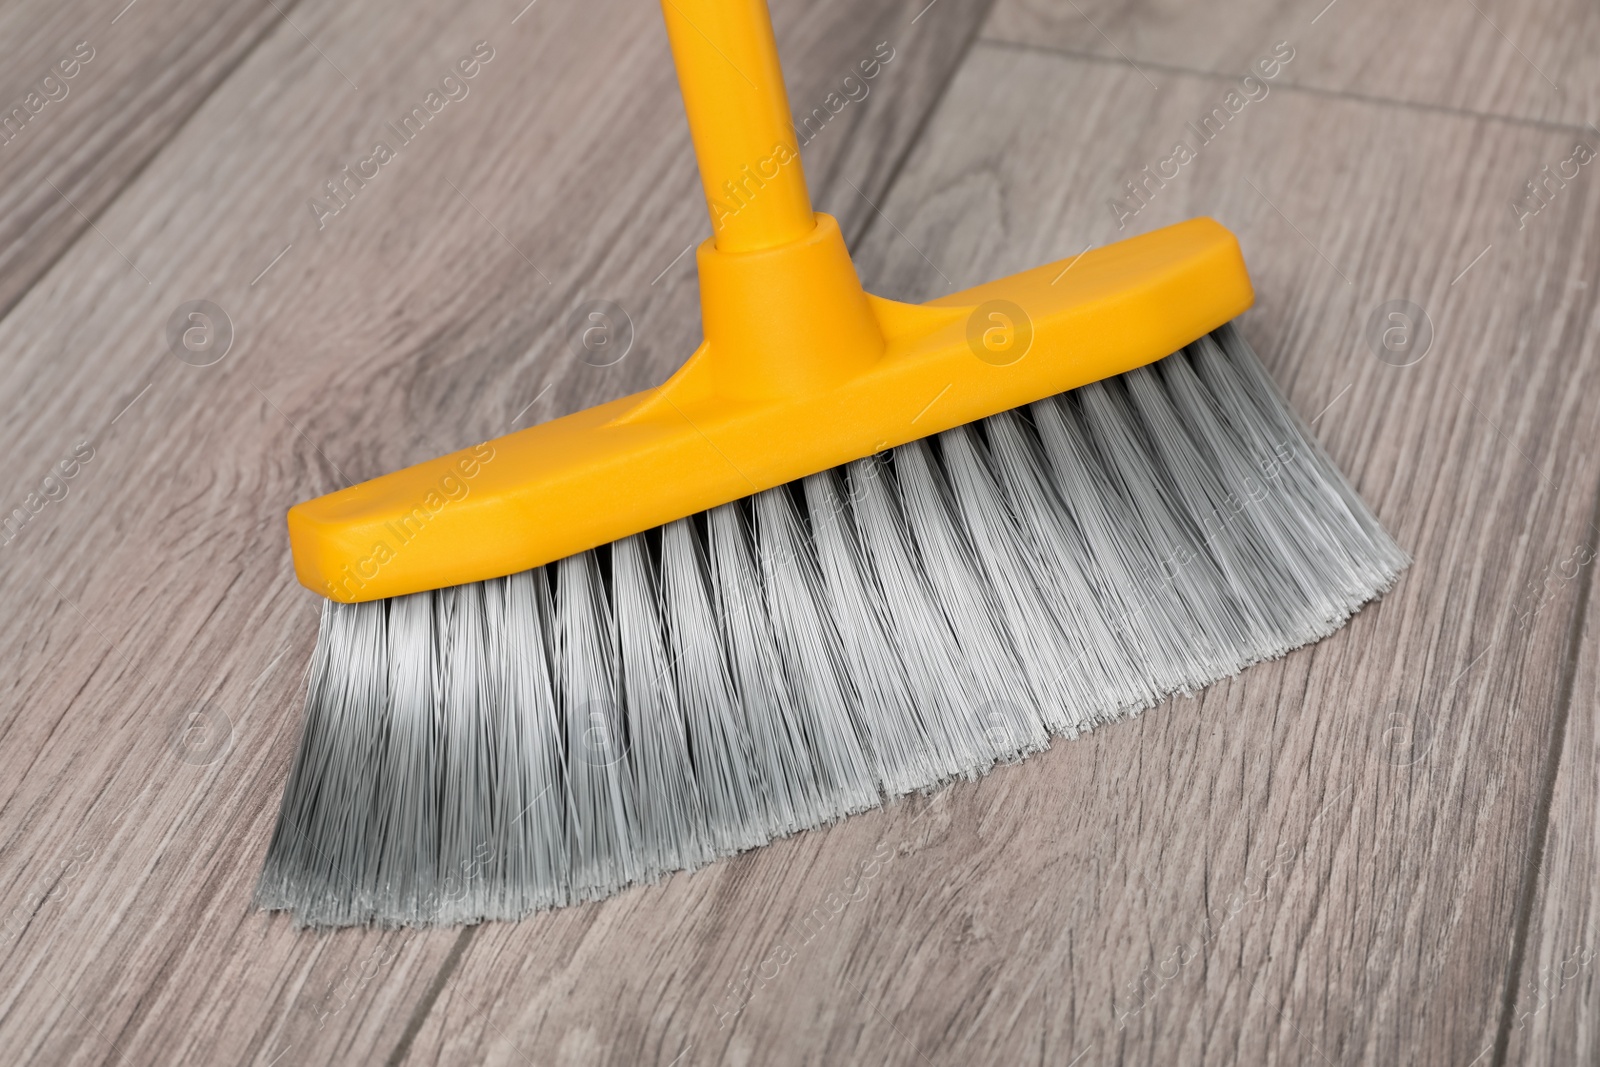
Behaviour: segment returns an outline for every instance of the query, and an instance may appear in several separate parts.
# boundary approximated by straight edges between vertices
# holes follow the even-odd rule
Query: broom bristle
[[[324,604],[301,739],[255,900],[310,925],[459,923],[510,917],[611,893],[1006,762],[1207,684],[1327,635],[1392,583],[1409,561],[1331,464],[1231,324],[1159,363],[508,578],[358,605]]]

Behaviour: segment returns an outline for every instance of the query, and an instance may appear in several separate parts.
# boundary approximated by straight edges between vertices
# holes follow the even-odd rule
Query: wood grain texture
[[[708,231],[657,12],[649,3],[308,3],[291,10],[103,209],[0,322],[0,510],[10,510],[81,440],[95,455],[0,554],[0,1031],[8,1061],[42,1063],[1071,1063],[1564,1063],[1593,1056],[1594,966],[1541,1000],[1540,979],[1593,942],[1595,603],[1578,630],[1583,580],[1545,581],[1592,541],[1600,474],[1594,279],[1600,248],[1592,167],[1519,225],[1506,201],[1543,166],[1565,159],[1582,128],[1437,113],[1281,86],[1246,110],[1120,231],[1107,203],[1228,88],[1223,78],[1165,72],[1156,92],[1131,68],[997,43],[977,46],[950,80],[983,14],[981,3],[775,6],[795,110],[804,111],[882,40],[898,50],[864,102],[847,106],[806,150],[813,191],[854,237],[863,278],[884,295],[920,299],[1194,214],[1213,214],[1241,235],[1259,292],[1242,328],[1417,563],[1395,592],[1327,642],[1009,769],[592,906],[469,930],[311,935],[248,908],[291,750],[316,601],[292,581],[281,513],[302,497],[659,381],[698,339],[692,265],[674,256]],[[321,227],[307,205],[481,39],[496,51],[469,88]],[[587,367],[568,350],[566,315],[594,297],[622,303],[636,324],[635,350],[614,368]],[[203,297],[225,308],[236,334],[225,360],[205,368],[174,360],[162,332],[178,304]],[[1404,297],[1427,309],[1435,337],[1416,366],[1379,363],[1365,338],[1374,307]],[[1243,55],[1259,22],[1229,16]]]
[[[297,5],[99,213],[0,322],[4,513],[25,501],[79,444],[92,451],[54,499],[0,546],[0,768],[1,1046],[9,1063],[340,1063],[402,1058],[471,932],[308,934],[248,906],[294,740],[303,669],[314,638],[315,600],[292,581],[281,516],[294,500],[664,378],[698,339],[692,264],[673,258],[708,229],[658,11],[650,4],[411,3]],[[948,2],[904,37],[867,99],[834,118],[806,155],[820,203],[860,230],[984,13],[982,4]],[[780,7],[779,30],[796,103],[820,96],[913,12],[890,7],[863,19],[842,2]],[[322,225],[307,203],[361,158],[481,40],[495,51],[468,87]],[[611,369],[587,367],[568,350],[566,320],[574,302],[599,295],[624,303],[639,329],[633,356]],[[235,333],[225,359],[205,368],[176,360],[164,334],[176,308],[198,298],[220,305]]]
[[[1137,229],[1210,213],[1240,233],[1260,294],[1242,327],[1355,482],[1418,559],[1397,590],[1329,641],[967,786],[868,815],[594,907],[480,929],[417,1036],[412,1062],[749,1063],[1441,1063],[1495,1062],[1507,980],[1562,694],[1577,587],[1560,587],[1523,626],[1525,584],[1584,540],[1600,483],[1600,413],[1584,399],[1600,382],[1595,342],[1596,186],[1576,182],[1518,231],[1503,191],[1567,146],[1572,132],[1283,90],[1244,114],[1137,215]],[[981,44],[969,58],[858,252],[864,279],[886,295],[919,299],[1115,239],[1120,231],[1104,202],[1140,167],[1168,153],[1195,100],[1222,95],[1223,79],[1170,76],[1155,95],[1134,70]],[[1380,363],[1365,339],[1372,310],[1400,297],[1423,305],[1434,327],[1431,349],[1414,367]]]
[[[217,86],[294,6],[291,0],[215,4],[201,0],[115,5],[26,1],[0,8],[0,124],[0,164],[0,315],[9,310],[74,241],[94,233],[91,220],[168,141]]]
[[[1331,92],[1463,111],[1580,125],[1595,121],[1600,110],[1600,68],[1591,59],[1600,43],[1600,10],[1580,0],[1432,0],[1404,5],[1365,0],[1238,0],[1223,4],[1200,4],[1177,0],[1073,0],[999,0],[983,32],[986,38],[1087,54],[1140,66],[1156,85],[1164,84],[1162,68],[1241,75],[1277,41],[1291,41],[1297,53],[1280,77],[1286,82]]]
[[[1600,866],[1600,824],[1595,801],[1600,794],[1600,640],[1600,598],[1595,598],[1595,561],[1600,540],[1600,515],[1592,516],[1588,537],[1534,576],[1523,591],[1518,620],[1538,615],[1561,592],[1575,587],[1586,611],[1573,622],[1562,681],[1570,690],[1564,721],[1553,723],[1548,825],[1543,837],[1535,891],[1529,900],[1525,952],[1509,979],[1503,1024],[1508,1062],[1581,1063],[1600,1058],[1600,959],[1600,917],[1596,873]]]

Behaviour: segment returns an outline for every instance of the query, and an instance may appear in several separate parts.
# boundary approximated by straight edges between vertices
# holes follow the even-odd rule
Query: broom
[[[309,925],[468,923],[595,899],[1016,759],[1330,634],[1409,563],[1278,393],[1231,321],[1254,301],[1237,241],[1214,220],[1196,219],[1143,236],[916,306],[864,294],[834,218],[811,210],[765,0],[662,0],[715,235],[697,250],[705,340],[677,374],[655,388],[297,505],[287,515],[297,577],[324,600],[300,740],[255,900]]]

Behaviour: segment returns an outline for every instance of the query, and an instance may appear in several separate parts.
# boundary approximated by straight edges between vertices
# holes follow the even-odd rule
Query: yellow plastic
[[[300,504],[287,515],[297,577],[307,587],[338,602],[368,601],[516,573],[837,465],[1147,364],[1217,328],[1251,306],[1253,293],[1237,242],[1220,223],[1199,218],[918,305],[880,299],[863,291],[835,220],[810,208],[764,0],[662,0],[715,234],[697,250],[705,341],[665,384]],[[761,166],[787,145],[794,158]]]

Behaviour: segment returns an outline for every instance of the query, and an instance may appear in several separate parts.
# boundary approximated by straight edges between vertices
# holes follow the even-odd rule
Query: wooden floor
[[[0,555],[0,1060],[36,1064],[773,1064],[1578,1063],[1600,1059],[1600,603],[1591,597],[1600,538],[1600,163],[1600,8],[1574,0],[1230,0],[1208,5],[1142,0],[772,0],[795,111],[810,111],[882,42],[894,58],[806,149],[815,202],[841,219],[869,288],[920,300],[1196,214],[1214,215],[1240,236],[1259,294],[1241,325],[1300,411],[1416,562],[1393,592],[1328,641],[995,774],[605,901],[509,924],[426,931],[307,933],[249,906],[293,746],[318,601],[292,578],[282,513],[299,499],[661,381],[699,336],[691,246],[709,231],[656,5],[640,0],[135,0],[17,0],[0,11],[0,106],[46,101],[0,156],[0,513],[45,501]],[[481,41],[479,74],[335,214],[307,208],[442,78]],[[565,316],[577,302],[602,297],[628,310],[638,338],[627,360],[596,369],[568,351]],[[1134,213],[1124,187],[1245,88],[1244,107]],[[166,334],[180,306],[201,299],[222,308],[233,334],[222,359],[173,357]],[[1404,299],[1427,314],[1404,359],[1376,357],[1384,304]],[[1238,79],[1273,50],[1292,57],[1265,83]]]

